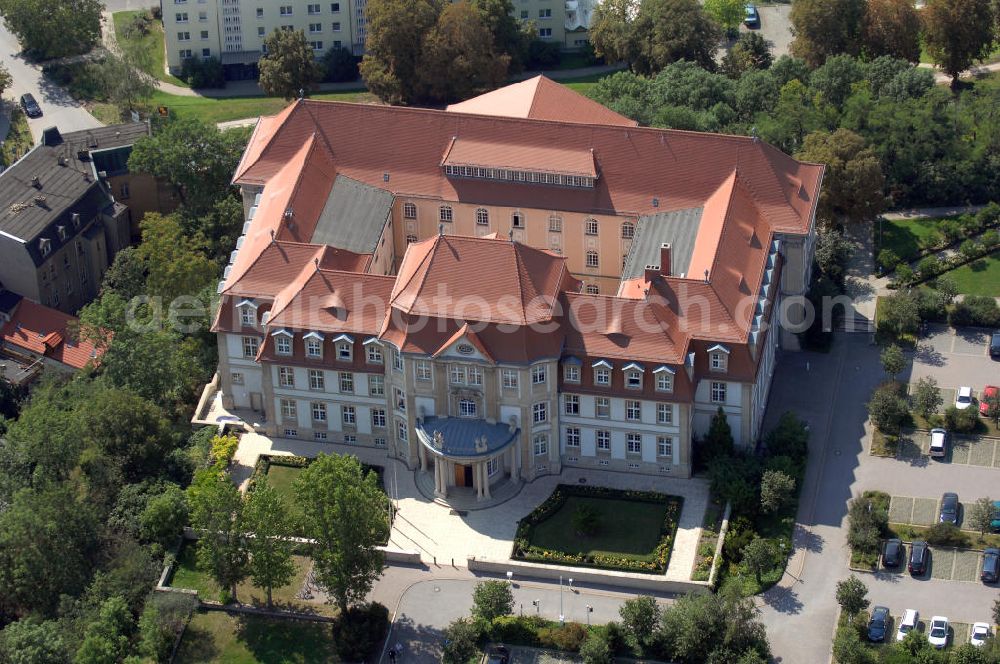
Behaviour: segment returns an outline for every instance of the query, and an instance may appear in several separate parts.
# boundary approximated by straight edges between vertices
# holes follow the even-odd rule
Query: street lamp
[[[590,624],[590,615],[593,611],[593,607],[590,605],[586,605],[587,623],[588,627]]]
[[[563,622],[563,579],[562,575],[559,576],[560,592],[559,596],[560,602],[560,608],[559,615],[560,623],[562,626]]]
[[[536,599],[532,601],[532,605],[536,607],[536,614],[540,613],[540,600]]]

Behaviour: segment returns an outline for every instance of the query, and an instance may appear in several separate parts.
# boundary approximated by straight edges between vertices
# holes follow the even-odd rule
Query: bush
[[[995,327],[1000,326],[1000,310],[994,298],[986,296],[966,296],[963,301],[955,305],[949,317],[949,323],[956,327],[962,326]]]
[[[475,587],[473,594],[473,606],[472,613],[474,617],[488,621],[512,613],[515,605],[510,583],[506,581],[494,580],[479,582]]]
[[[877,492],[866,492],[859,497],[849,502],[848,525],[848,543],[854,552],[861,554],[878,554],[881,538],[887,533],[888,525],[888,495]]]
[[[956,406],[952,405],[945,410],[944,416],[945,426],[948,430],[960,433],[971,433],[975,432],[979,425],[979,420],[976,408],[972,406],[960,411]]]
[[[489,641],[536,647],[540,644],[537,633],[540,627],[546,622],[536,616],[519,616],[507,615],[495,619],[490,626]]]
[[[389,624],[387,607],[375,602],[349,608],[346,614],[339,616],[333,626],[333,632],[337,650],[342,661],[362,662],[370,660],[385,637]],[[475,643],[473,638],[473,649]]]
[[[331,48],[325,54],[322,61],[324,69],[323,81],[328,82],[347,82],[356,81],[359,76],[358,62],[347,48]]]
[[[583,624],[570,622],[561,626],[553,623],[539,629],[537,633],[540,647],[547,648],[570,652],[578,652],[587,637],[587,629]]]
[[[730,525],[725,538],[723,546],[723,556],[725,560],[731,564],[738,564],[742,559],[742,552],[750,542],[759,537],[758,533],[754,530],[752,523],[746,517],[738,516],[730,521]]]
[[[937,546],[942,546],[965,547],[969,545],[969,537],[959,529],[955,524],[949,523],[937,523],[926,531],[926,540],[929,544]]]
[[[868,403],[869,416],[874,426],[882,433],[898,433],[908,414],[907,402],[899,395],[898,389],[895,384],[890,383],[877,387]]]
[[[220,60],[215,57],[209,57],[204,59],[194,57],[186,59],[183,63],[179,78],[186,81],[193,88],[220,88],[225,87],[224,70]]]
[[[558,43],[542,41],[543,40],[534,40],[529,44],[527,66],[530,69],[550,69],[558,66],[561,60],[561,48]]]
[[[927,256],[919,261],[917,270],[921,277],[922,278],[927,278],[936,274],[940,265],[940,263],[936,256]]]
[[[902,260],[892,249],[882,249],[878,255],[878,262],[885,272],[890,272],[896,269]]]
[[[586,639],[580,648],[580,654],[584,664],[612,664],[613,660],[612,651],[606,631],[602,630],[595,630]]]

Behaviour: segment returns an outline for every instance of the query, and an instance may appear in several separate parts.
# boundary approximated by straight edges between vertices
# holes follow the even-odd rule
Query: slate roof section
[[[443,454],[450,457],[478,457],[492,455],[508,446],[516,439],[520,429],[516,429],[512,432],[507,424],[499,423],[490,423],[482,419],[473,418],[441,417],[431,416],[417,422],[416,429],[421,443],[435,454]],[[475,443],[478,438],[486,438],[486,450],[477,453]],[[436,448],[433,442],[435,433],[440,433],[443,440],[441,449]]]
[[[642,277],[646,265],[660,265],[660,248],[663,243],[671,243],[671,273],[677,275],[687,273],[700,225],[703,208],[698,207],[654,214],[640,217],[622,276],[623,280]]]
[[[310,242],[314,244],[325,244],[357,253],[373,253],[392,211],[394,196],[391,192],[371,186],[342,175],[338,175],[317,222]]]

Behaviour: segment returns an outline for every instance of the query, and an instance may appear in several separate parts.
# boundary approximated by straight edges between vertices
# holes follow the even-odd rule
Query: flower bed
[[[618,490],[601,487],[558,485],[553,493],[533,511],[519,522],[511,558],[525,561],[649,573],[664,573],[668,565],[683,500],[679,497],[646,491]],[[581,551],[581,545],[587,545],[572,533],[545,533],[545,529],[558,528],[559,513],[573,499],[590,502],[594,505],[608,507],[614,505],[601,505],[604,501],[621,503],[637,503],[659,506],[664,514],[656,526],[658,530],[653,545],[646,551],[627,551],[629,542],[622,542],[624,551]],[[550,538],[553,534],[558,534],[562,549],[539,545],[537,540]],[[642,512],[648,517],[651,507]]]

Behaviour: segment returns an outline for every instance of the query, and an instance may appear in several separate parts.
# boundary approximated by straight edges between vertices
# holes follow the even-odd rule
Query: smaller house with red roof
[[[7,360],[17,366],[10,374],[5,370],[2,375],[5,379],[19,383],[31,382],[45,367],[67,372],[77,371],[98,360],[102,353],[92,342],[75,339],[73,328],[79,319],[54,309],[47,307],[4,289],[0,294],[0,337],[2,341],[0,366]]]

